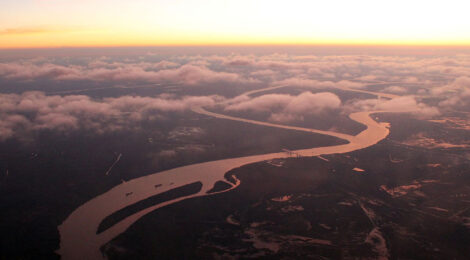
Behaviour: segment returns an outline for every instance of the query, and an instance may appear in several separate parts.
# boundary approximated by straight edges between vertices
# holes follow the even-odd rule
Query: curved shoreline
[[[378,123],[369,116],[372,114],[386,111],[374,111],[353,113],[348,116],[353,120],[368,127],[355,136],[335,132],[275,124],[229,116],[210,112],[200,107],[196,107],[191,110],[197,113],[217,118],[286,129],[324,134],[332,136],[348,141],[347,144],[296,150],[291,153],[280,152],[234,158],[213,161],[189,165],[160,172],[134,179],[116,186],[103,194],[96,197],[82,205],[70,214],[58,228],[60,235],[60,248],[57,252],[65,259],[104,259],[99,248],[122,233],[137,220],[150,212],[162,207],[190,198],[212,195],[218,193],[208,194],[217,181],[227,181],[224,176],[229,171],[247,164],[278,158],[288,158],[300,156],[315,156],[329,154],[345,153],[365,148],[373,145],[384,139],[389,134],[388,123]],[[195,182],[202,182],[202,189],[197,193],[161,203],[145,209],[127,217],[108,229],[98,234],[95,234],[102,220],[113,213],[123,208],[160,193]],[[225,192],[235,188],[240,184],[239,181],[230,188],[220,192]],[[267,89],[250,91],[249,94],[260,92]]]

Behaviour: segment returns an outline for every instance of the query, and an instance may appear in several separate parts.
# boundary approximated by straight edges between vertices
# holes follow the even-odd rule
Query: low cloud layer
[[[322,81],[311,79],[293,77],[282,80],[274,82],[274,85],[285,86],[294,86],[312,88],[335,88],[356,89],[363,88],[366,84],[344,80],[335,82],[327,80],[328,81]]]
[[[184,97],[176,99],[169,96],[147,97],[124,96],[117,98],[107,98],[100,100],[94,100],[87,96],[80,95],[60,96],[47,96],[41,92],[26,92],[20,95],[16,94],[0,94],[0,141],[20,133],[27,133],[32,131],[45,129],[58,130],[66,130],[85,129],[97,132],[113,131],[131,127],[135,127],[135,123],[145,120],[153,120],[161,117],[162,112],[182,112],[193,106],[213,106],[220,97],[216,96],[197,97],[193,96]]]
[[[242,111],[263,112],[267,112],[271,113],[270,120],[278,122],[288,122],[296,120],[302,120],[304,115],[319,114],[327,110],[338,109],[341,105],[341,100],[335,94],[328,92],[314,93],[308,92],[304,92],[296,96],[285,94],[268,94],[253,98],[245,97],[240,97],[233,100],[229,105],[225,107],[225,110],[230,111]]]
[[[123,63],[111,63],[95,62],[91,63],[87,66],[71,65],[66,66],[49,63],[40,64],[36,64],[29,62],[0,63],[0,76],[6,79],[21,80],[29,80],[44,79],[64,81],[65,80],[85,80],[117,82],[149,82],[156,83],[167,82],[188,85],[217,82],[238,82],[243,83],[256,82],[256,80],[249,78],[245,78],[236,73],[222,72],[215,71],[201,65],[186,64],[175,68],[167,68],[172,67],[177,63],[166,61],[162,61],[154,64],[146,63],[127,64]]]
[[[465,77],[460,77],[456,79],[452,82],[444,86],[432,89],[431,93],[436,96],[442,96],[447,97],[439,103],[439,106],[446,108],[454,108],[458,109],[470,107],[470,77],[463,76]]]
[[[69,80],[122,81],[173,82],[192,85],[213,82],[234,82],[238,83],[261,82],[265,84],[288,84],[306,86],[328,85],[332,83],[341,84],[345,87],[352,88],[363,87],[365,83],[393,82],[411,84],[420,84],[424,86],[438,87],[460,77],[464,77],[470,75],[470,55],[461,55],[436,57],[418,56],[345,55],[316,56],[312,55],[301,56],[280,54],[262,55],[234,55],[215,55],[171,56],[157,60],[151,55],[128,58],[111,57],[89,58],[78,61],[66,58],[24,60],[5,62],[0,62],[0,78],[16,80],[32,80],[44,78],[54,80]]]
[[[423,103],[418,101],[415,97],[411,96],[405,96],[397,98],[390,100],[379,99],[375,99],[357,100],[352,102],[346,106],[346,110],[355,111],[359,110],[362,111],[378,111],[397,112],[401,112],[410,113],[423,118],[429,118],[440,114],[439,110],[435,107],[429,106]]]
[[[453,110],[468,111],[470,102],[470,55],[439,56],[347,55],[291,55],[274,53],[269,55],[254,54],[244,55],[237,54],[221,55],[171,55],[151,54],[139,56],[79,57],[62,57],[0,61],[0,81],[5,82],[9,92],[15,92],[15,82],[21,82],[21,89],[33,89],[37,86],[44,87],[44,80],[49,84],[55,84],[52,89],[58,93],[65,93],[60,91],[61,84],[76,87],[84,82],[62,84],[66,81],[93,81],[87,88],[105,89],[118,84],[131,88],[143,82],[160,83],[150,86],[157,88],[170,84],[191,86],[194,93],[200,93],[197,88],[211,84],[211,88],[230,86],[230,92],[221,90],[218,95],[235,95],[252,88],[254,83],[259,87],[278,86],[297,87],[306,89],[301,95],[269,94],[256,97],[242,96],[224,99],[223,106],[228,111],[245,111],[269,114],[269,120],[279,122],[302,120],[304,116],[332,110],[348,112],[363,110],[382,110],[398,112],[410,112],[423,117],[430,117]],[[144,97],[127,96],[96,100],[86,96],[47,96],[40,92],[28,92],[21,94],[19,89],[17,94],[0,94],[0,138],[5,138],[19,132],[43,129],[71,129],[86,128],[102,131],[107,128],[122,128],[135,122],[159,115],[149,111],[183,111],[196,102],[201,102],[205,105],[213,105],[221,97],[187,97],[175,98],[170,96]],[[372,92],[385,92],[403,96],[394,100],[381,99],[351,100],[353,95],[345,95],[344,103],[333,93],[338,89],[356,89],[362,91],[362,99]]]

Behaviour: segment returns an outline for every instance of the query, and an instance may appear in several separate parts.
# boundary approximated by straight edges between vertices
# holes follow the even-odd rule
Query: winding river
[[[57,252],[65,259],[104,259],[99,248],[128,229],[132,224],[143,216],[159,208],[190,198],[212,195],[217,193],[208,193],[218,181],[224,181],[232,186],[224,192],[235,188],[240,184],[238,180],[234,183],[227,181],[224,176],[230,170],[248,164],[278,158],[285,158],[301,156],[315,156],[329,154],[347,153],[374,145],[389,135],[389,124],[376,122],[369,116],[374,113],[379,113],[385,111],[374,111],[351,113],[349,118],[368,127],[355,136],[341,133],[269,123],[224,115],[208,111],[201,107],[195,107],[191,109],[197,113],[226,120],[231,120],[270,127],[322,134],[336,137],[347,141],[347,144],[297,150],[292,153],[280,152],[226,159],[195,164],[176,168],[137,178],[121,184],[83,204],[69,215],[67,219],[58,227],[60,235],[60,248]],[[137,212],[123,219],[103,232],[97,234],[98,227],[103,220],[110,215],[126,207],[153,196],[179,187],[198,182],[202,184],[202,188],[196,193],[188,196],[184,196],[157,204]],[[367,92],[380,97],[394,98],[394,96],[381,93]],[[280,87],[273,87],[244,93],[248,95]]]

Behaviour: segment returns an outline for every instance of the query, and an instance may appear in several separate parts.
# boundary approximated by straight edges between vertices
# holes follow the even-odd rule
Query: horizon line
[[[409,48],[445,48],[449,49],[456,48],[466,48],[470,49],[470,43],[466,44],[428,44],[418,43],[414,44],[406,43],[394,43],[390,44],[386,43],[301,43],[297,44],[293,43],[292,44],[284,43],[249,43],[227,44],[220,43],[218,44],[152,44],[118,45],[120,44],[112,45],[70,45],[58,46],[16,47],[0,47],[0,51],[9,50],[39,50],[62,49],[76,49],[121,48],[150,48],[193,47],[374,47],[378,48],[382,47]]]

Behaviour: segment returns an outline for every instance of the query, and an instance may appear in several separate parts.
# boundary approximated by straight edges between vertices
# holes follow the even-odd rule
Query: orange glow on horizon
[[[176,0],[172,1],[150,0],[129,1],[93,0],[70,1],[56,0],[41,1],[19,0],[5,0],[0,11],[0,49],[21,48],[43,48],[66,47],[142,46],[259,45],[369,45],[418,46],[470,46],[470,22],[466,11],[470,9],[470,2],[455,0],[426,0],[385,2],[372,0],[335,0],[327,1],[293,0],[288,3],[282,1],[252,0],[197,0]]]
[[[156,37],[147,37],[143,35],[128,34],[124,34],[102,31],[51,31],[24,32],[6,36],[0,34],[0,49],[42,48],[77,47],[99,47],[166,46],[245,46],[272,45],[321,45],[362,46],[427,46],[470,47],[470,40],[425,40],[365,39],[320,39],[296,38],[265,38],[249,36],[236,36],[204,37],[200,35],[194,38],[178,37],[170,37],[166,38]]]

